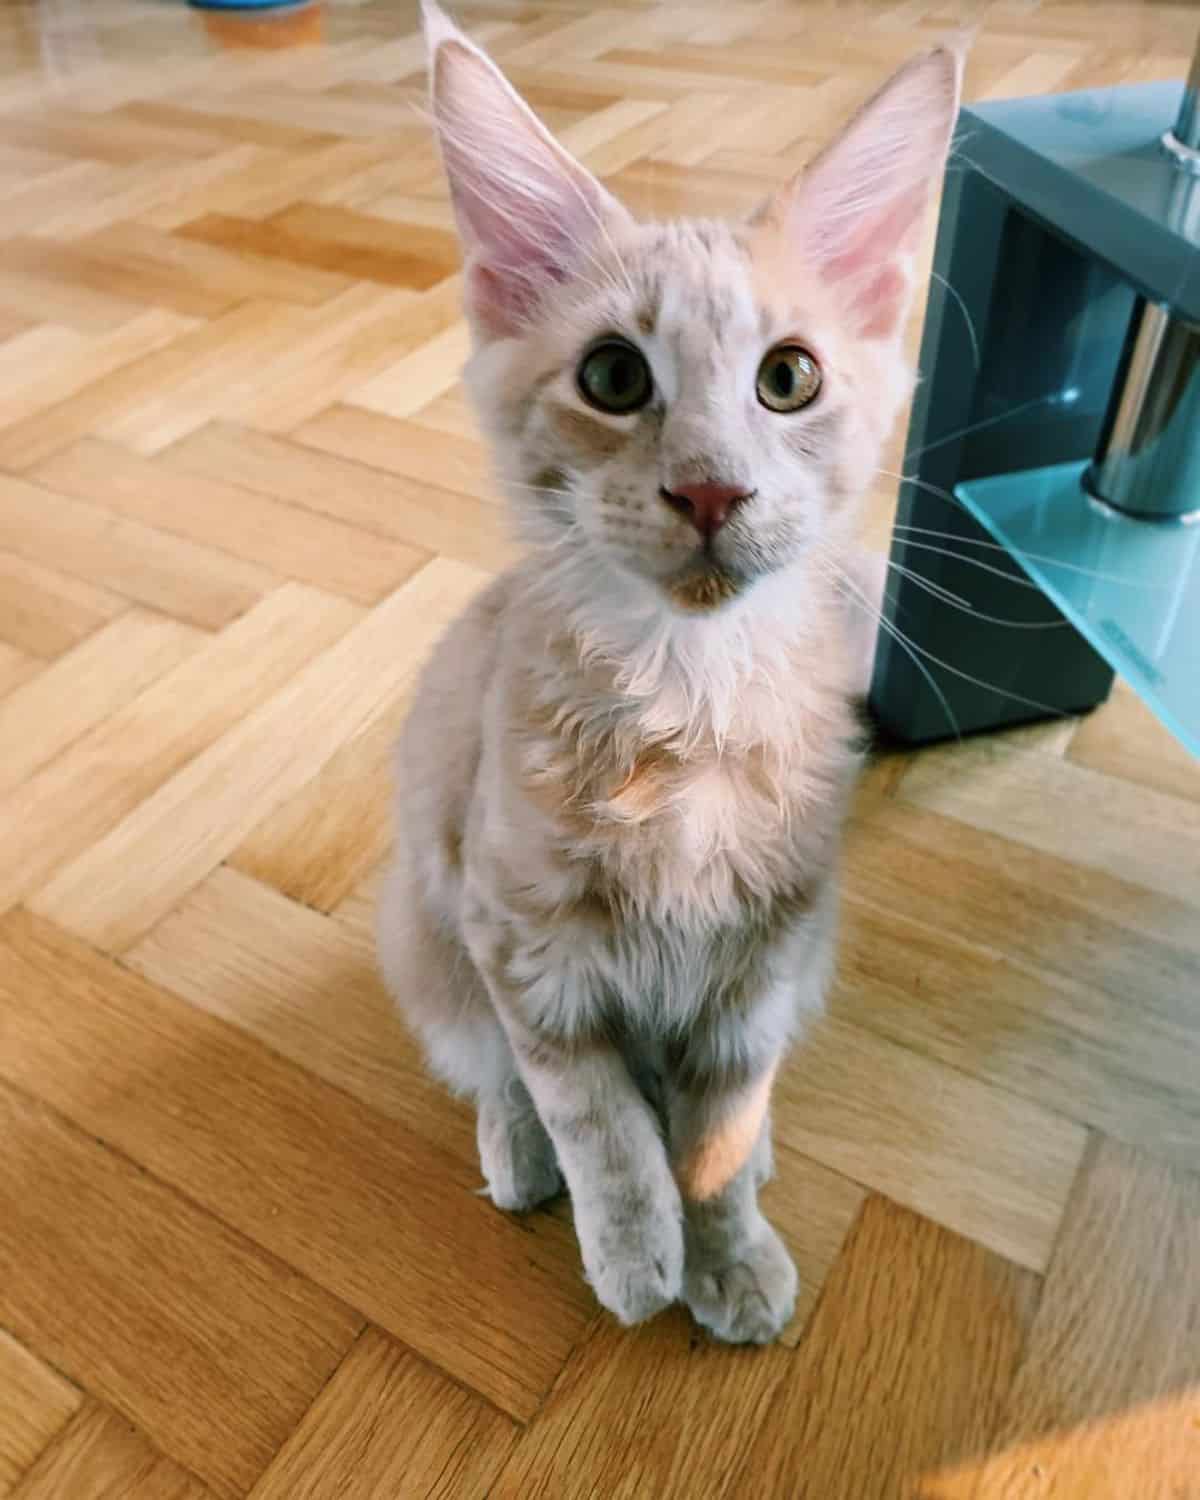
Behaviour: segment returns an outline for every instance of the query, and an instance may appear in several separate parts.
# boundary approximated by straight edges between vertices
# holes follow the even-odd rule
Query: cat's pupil
[[[624,357],[615,358],[610,367],[610,387],[612,394],[619,397],[625,395],[634,383],[634,372],[630,361]]]
[[[788,362],[781,360],[775,365],[775,378],[774,382],[777,394],[782,398],[789,398],[793,393],[795,386],[795,377],[793,369]]]

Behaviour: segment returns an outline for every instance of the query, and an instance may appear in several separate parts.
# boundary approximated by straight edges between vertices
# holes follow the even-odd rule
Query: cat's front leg
[[[714,1076],[691,1075],[686,1084],[674,1081],[667,1091],[671,1151],[684,1202],[686,1251],[683,1297],[697,1321],[719,1338],[732,1343],[765,1343],[775,1338],[793,1315],[798,1282],[796,1270],[783,1242],[757,1206],[757,1188],[769,1167],[770,1155],[768,1103],[776,1063],[772,1060],[735,1088]]]
[[[567,1026],[562,1018],[588,1009],[577,988],[585,979],[569,942],[538,943],[536,961],[531,948],[514,954],[511,934],[476,928],[470,938],[471,950],[508,1037],[520,1073],[551,1140],[570,1193],[585,1272],[600,1302],[625,1325],[643,1321],[680,1297],[684,1260],[682,1204],[657,1118],[636,1087],[617,1049],[595,1031]],[[522,986],[512,982],[514,969],[526,979]]]

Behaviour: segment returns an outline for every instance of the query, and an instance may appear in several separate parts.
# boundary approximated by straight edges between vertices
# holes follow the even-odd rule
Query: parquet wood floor
[[[1200,770],[1123,688],[1093,717],[880,760],[865,778],[848,837],[844,952],[832,1011],[780,1081],[777,1177],[766,1197],[805,1278],[796,1322],[771,1350],[711,1346],[677,1313],[626,1332],[595,1310],[563,1206],[516,1222],[478,1198],[472,1120],[424,1075],[372,972],[370,910],[387,831],[387,755],[418,665],[440,628],[512,552],[482,449],[457,382],[466,346],[447,198],[422,120],[422,53],[412,0],[351,0],[239,24],[165,0],[8,0],[0,20],[0,1500],[535,1500],[1051,1500],[1200,1500]],[[1200,31],[1200,7],[1166,0],[846,0],[471,0],[457,8],[564,139],[639,210],[740,211],[803,159],[891,66],[964,19],[981,25],[967,77],[970,99],[1180,76]],[[868,531],[886,538],[894,482],[881,475]]]

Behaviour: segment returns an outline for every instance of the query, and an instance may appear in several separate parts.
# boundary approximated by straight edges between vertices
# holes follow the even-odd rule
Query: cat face
[[[486,57],[429,5],[425,18],[432,48],[434,111],[465,251],[466,302],[476,341],[466,376],[527,538],[578,570],[584,560],[598,577],[634,585],[676,613],[706,613],[747,594],[764,578],[826,555],[843,538],[910,381],[899,340],[910,295],[910,260],[930,184],[940,173],[957,104],[958,60],[944,51],[916,60],[870,103],[835,145],[743,225],[701,221],[641,225],[555,143]]]

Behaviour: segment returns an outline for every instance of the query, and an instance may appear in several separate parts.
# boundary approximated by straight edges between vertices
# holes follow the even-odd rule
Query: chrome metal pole
[[[1200,520],[1200,326],[1177,316],[1169,305],[1138,298],[1097,449],[1083,482],[1093,497],[1134,517],[1161,520]],[[1163,137],[1163,143],[1178,169],[1166,209],[1167,220],[1181,235],[1194,240],[1200,213],[1200,49],[1198,45],[1176,123]]]

